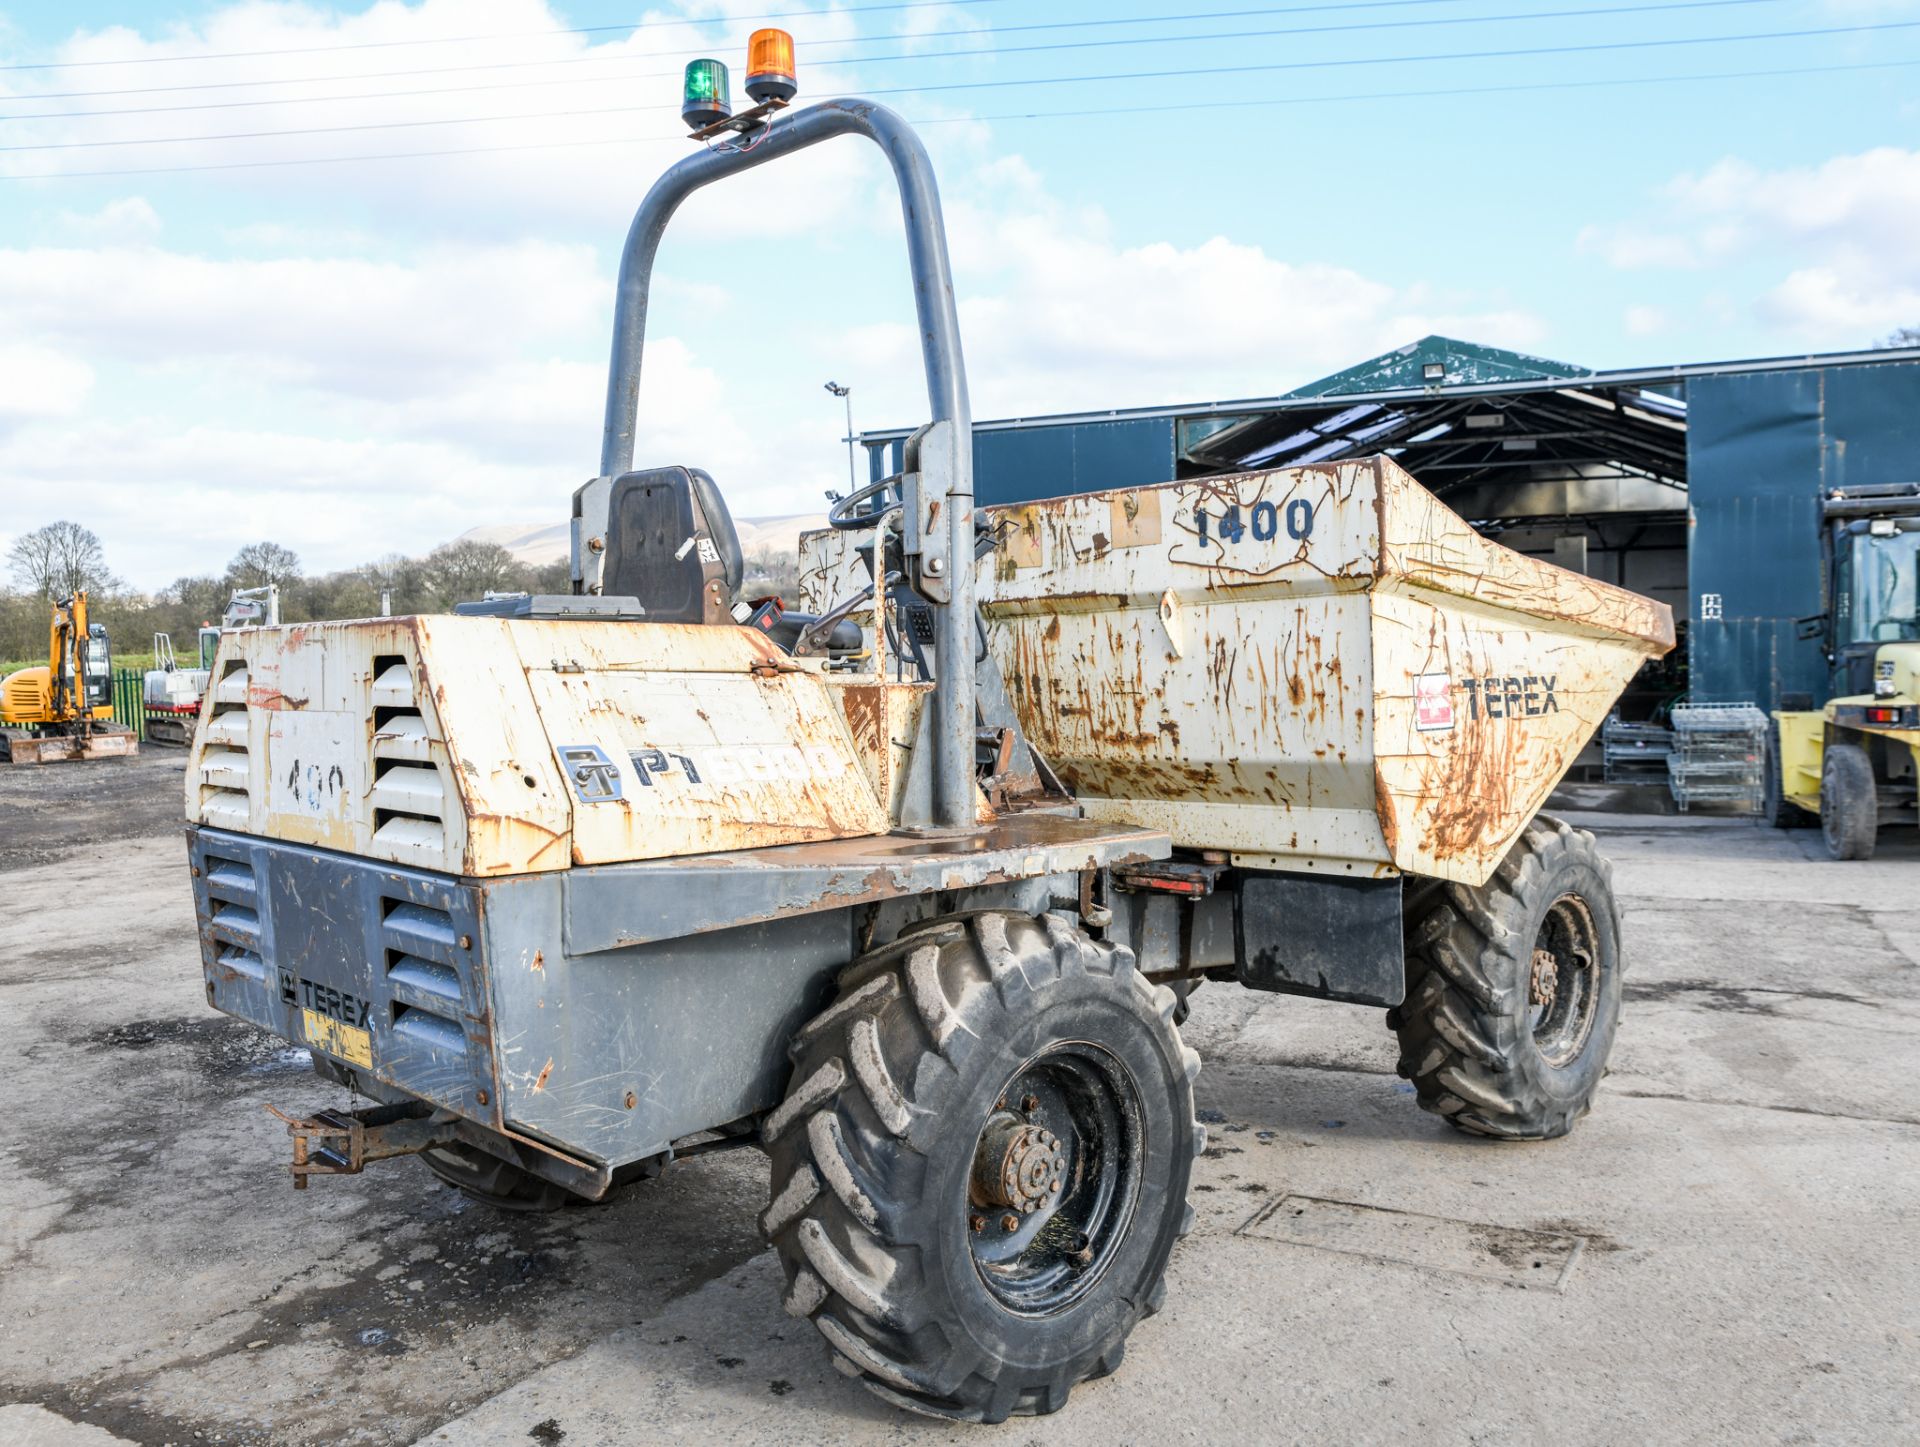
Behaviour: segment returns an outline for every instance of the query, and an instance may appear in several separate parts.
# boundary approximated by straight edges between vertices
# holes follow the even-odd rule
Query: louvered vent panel
[[[200,771],[202,821],[209,826],[237,831],[247,831],[251,815],[251,758],[249,750],[248,669],[245,660],[231,660],[213,689],[212,715],[205,729]]]
[[[412,668],[404,658],[388,655],[374,659],[371,698],[374,725],[372,740],[374,782],[369,802],[373,811],[373,842],[388,858],[433,868],[450,868],[448,843],[449,785],[434,757],[428,727],[418,701]]]
[[[256,879],[251,865],[243,859],[230,858],[209,850],[203,855],[204,883],[210,906],[209,931],[216,942],[217,962],[226,968],[262,981],[266,978]]]
[[[462,1008],[460,963],[466,954],[448,911],[424,904],[390,897],[382,899],[382,935],[389,993],[393,1001],[393,1027],[396,1032],[440,1049],[465,1052],[467,1041],[460,1019]]]

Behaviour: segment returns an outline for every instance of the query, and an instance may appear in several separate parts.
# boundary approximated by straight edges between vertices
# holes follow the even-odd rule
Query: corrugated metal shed
[[[1425,338],[1303,386],[1286,395],[1291,398],[1345,396],[1409,388],[1448,387],[1480,383],[1553,380],[1587,375],[1588,369],[1499,348],[1470,343],[1431,334]]]
[[[1462,515],[1521,549],[1559,554],[1565,536],[1611,580],[1666,598],[1687,615],[1692,697],[1702,701],[1750,701],[1776,707],[1782,692],[1827,693],[1819,644],[1798,638],[1794,622],[1821,607],[1818,499],[1822,487],[1920,480],[1920,347],[1600,371],[1433,335],[1282,395],[980,422],[975,427],[976,497],[986,505],[1255,467],[1278,467],[1388,451]],[[874,478],[897,470],[906,429],[862,434]]]

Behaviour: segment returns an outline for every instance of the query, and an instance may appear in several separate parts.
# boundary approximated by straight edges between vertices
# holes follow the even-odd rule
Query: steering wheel
[[[830,527],[842,531],[860,531],[874,528],[885,516],[903,507],[902,474],[895,474],[867,485],[837,500],[831,505],[827,519]]]

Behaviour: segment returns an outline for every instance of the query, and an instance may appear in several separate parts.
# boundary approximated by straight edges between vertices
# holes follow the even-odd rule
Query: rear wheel
[[[459,1141],[421,1151],[418,1159],[443,1182],[475,1200],[498,1210],[521,1213],[544,1213],[583,1203],[584,1199],[528,1171]]]
[[[1198,1056],[1181,1045],[1172,1021],[1176,997],[1139,976],[1129,949],[1095,941],[1057,917],[991,913],[937,922],[857,960],[841,977],[839,999],[797,1034],[790,1094],[764,1127],[772,1162],[772,1200],[761,1222],[785,1265],[787,1312],[816,1324],[841,1370],[893,1404],[932,1415],[984,1422],[1060,1409],[1076,1382],[1115,1370],[1132,1327],[1161,1304],[1168,1255],[1193,1218],[1185,1197],[1193,1159],[1205,1142],[1192,1107]]]
[[[1591,834],[1542,815],[1533,820],[1484,886],[1445,884],[1408,898],[1407,998],[1387,1015],[1401,1046],[1399,1073],[1414,1083],[1420,1105],[1470,1134],[1532,1141],[1564,1135],[1588,1109],[1605,1070],[1618,1020],[1621,995],[1620,927],[1608,867]]]
[[[1773,719],[1768,726],[1767,751],[1763,761],[1764,773],[1763,817],[1775,828],[1804,828],[1813,822],[1807,811],[1786,799],[1782,769],[1782,749],[1779,722]]]
[[[1821,784],[1821,827],[1829,854],[1837,861],[1870,859],[1875,849],[1878,823],[1877,786],[1870,757],[1862,746],[1850,743],[1830,743],[1825,750]]]

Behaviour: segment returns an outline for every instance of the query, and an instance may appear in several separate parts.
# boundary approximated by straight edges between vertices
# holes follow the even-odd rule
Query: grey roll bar
[[[971,416],[944,225],[935,177],[925,148],[907,123],[885,106],[845,97],[777,117],[751,149],[703,150],[674,165],[655,182],[634,215],[620,265],[599,476],[613,478],[632,469],[643,347],[653,265],[661,237],[677,208],[694,190],[839,135],[865,135],[886,153],[900,193],[932,421],[952,423],[956,437],[945,510],[945,557],[951,560],[947,601],[936,604],[936,645],[933,815],[937,825],[958,828],[974,823],[975,677],[975,601]]]

